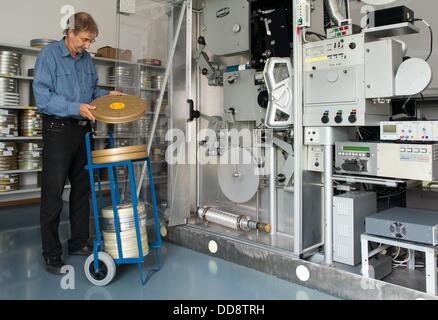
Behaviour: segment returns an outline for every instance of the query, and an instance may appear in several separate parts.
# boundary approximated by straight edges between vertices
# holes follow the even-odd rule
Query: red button
[[[348,33],[344,31],[343,33],[342,31],[342,35],[344,35],[344,36]]]

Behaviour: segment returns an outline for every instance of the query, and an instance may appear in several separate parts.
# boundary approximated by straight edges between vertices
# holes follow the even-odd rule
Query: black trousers
[[[69,202],[70,238],[68,242],[68,249],[74,251],[79,250],[89,238],[90,192],[88,173],[85,169],[86,157],[85,137],[86,133],[92,131],[89,123],[83,126],[76,119],[68,118],[60,118],[43,115],[43,166],[41,186],[41,200],[40,217],[43,257],[48,258],[62,254],[62,247],[58,233],[61,212],[63,205],[62,196],[67,177],[71,185],[71,190]]]

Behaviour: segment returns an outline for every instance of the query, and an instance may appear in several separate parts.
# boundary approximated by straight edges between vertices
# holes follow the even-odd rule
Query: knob
[[[265,90],[264,90],[260,92],[257,99],[258,103],[258,105],[262,108],[266,109],[268,107],[269,97],[268,92]]]
[[[206,45],[205,38],[202,36],[201,35],[198,39],[198,44],[202,45]]]
[[[349,122],[351,123],[355,123],[357,120],[357,116],[353,114],[351,114],[348,119]]]
[[[329,119],[328,115],[324,115],[321,119],[321,121],[324,125],[325,124],[329,123]]]
[[[356,43],[353,42],[349,44],[350,49],[354,50],[356,47]]]
[[[336,120],[334,121],[338,124],[342,123],[343,119],[344,118],[340,115],[337,115],[334,120]]]
[[[241,30],[241,26],[239,24],[235,24],[234,26],[233,24],[233,32],[236,33],[240,32]]]

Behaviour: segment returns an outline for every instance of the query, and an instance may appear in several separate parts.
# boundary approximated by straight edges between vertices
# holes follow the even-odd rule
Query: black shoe
[[[87,243],[80,249],[78,250],[69,250],[68,253],[69,255],[73,255],[88,256],[92,254],[93,252],[93,246]]]
[[[62,259],[61,255],[57,256],[56,256],[46,259],[45,260],[45,265],[46,271],[50,273],[59,275],[62,274],[61,271],[61,269],[65,264]]]

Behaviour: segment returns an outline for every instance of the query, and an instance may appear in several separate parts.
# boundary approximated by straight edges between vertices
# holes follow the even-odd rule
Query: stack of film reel
[[[122,204],[117,206],[117,212],[123,257],[124,258],[135,258],[139,256],[136,230],[134,216],[134,212],[132,204]],[[102,209],[103,226],[102,231],[104,243],[104,250],[115,259],[122,258],[119,257],[113,207],[112,206]],[[143,256],[147,256],[149,249],[146,228],[146,211],[145,204],[140,202],[137,206],[140,234],[142,245]]]
[[[0,106],[17,106],[20,104],[19,87],[17,79],[4,78],[0,78]],[[21,76],[21,61],[22,55],[19,53],[4,50],[0,50],[0,74],[7,76]]]
[[[3,50],[0,50],[0,74],[8,76],[20,76],[21,74],[21,62],[22,54],[15,52]]]
[[[35,110],[20,110],[20,136],[27,137],[33,137],[42,135],[42,117],[41,113],[40,113]]]
[[[30,42],[30,46],[34,48],[43,48],[53,43],[58,42],[57,40],[47,39],[32,39]]]
[[[21,170],[38,170],[42,168],[42,142],[28,142],[24,143],[20,143],[18,147],[18,168]]]
[[[17,137],[18,135],[18,110],[0,109],[0,137]]]
[[[18,174],[0,174],[0,193],[19,190],[20,186],[20,175]]]
[[[17,159],[18,151],[17,144],[14,142],[0,142],[0,171],[4,171],[17,170]]]
[[[131,67],[123,66],[115,66],[117,67],[113,67],[109,68],[108,81],[108,85],[118,87],[129,87],[133,85],[134,77],[133,71]]]

